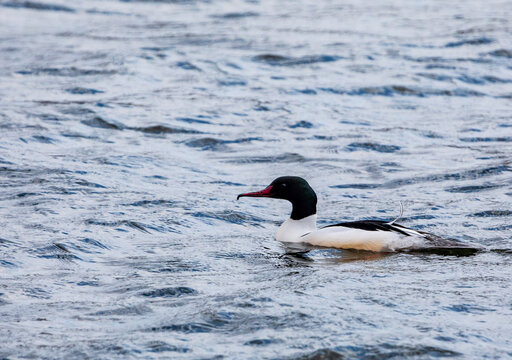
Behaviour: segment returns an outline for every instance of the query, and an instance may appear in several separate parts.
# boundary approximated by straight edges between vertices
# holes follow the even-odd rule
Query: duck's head
[[[264,197],[288,200],[291,202],[293,207],[291,217],[291,219],[298,220],[308,216],[316,214],[316,208],[317,198],[315,193],[306,180],[300,177],[292,176],[284,176],[275,179],[271,184],[264,189],[260,191],[245,193],[238,195],[237,200],[241,197]]]

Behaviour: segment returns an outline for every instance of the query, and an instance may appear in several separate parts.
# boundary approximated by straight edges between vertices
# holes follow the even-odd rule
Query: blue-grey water
[[[507,0],[266,1],[106,0],[0,0],[0,359],[167,359],[293,359],[512,358],[512,3]],[[320,224],[368,218],[391,219],[398,215],[400,202],[404,203],[403,225],[483,246],[487,250],[465,257],[431,254],[380,254],[320,249],[298,256],[273,239],[274,231],[289,214],[290,204],[270,199],[236,199],[237,193],[258,190],[280,175],[303,175],[318,192]]]

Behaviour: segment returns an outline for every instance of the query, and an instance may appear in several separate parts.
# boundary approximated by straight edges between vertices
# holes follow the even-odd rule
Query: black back
[[[369,231],[388,231],[393,232],[391,231],[397,232],[406,236],[410,236],[410,234],[402,230],[404,227],[400,225],[396,224],[391,224],[388,222],[376,220],[363,220],[360,221],[340,223],[332,225],[326,226],[327,227],[341,226],[343,227],[359,229]]]

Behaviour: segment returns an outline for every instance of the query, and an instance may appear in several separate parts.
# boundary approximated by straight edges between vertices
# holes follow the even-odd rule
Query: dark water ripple
[[[8,1],[1,4],[1,5],[6,7],[17,8],[24,8],[32,10],[53,11],[74,12],[75,10],[69,7],[55,4],[51,4],[29,1]]]
[[[266,63],[270,65],[284,66],[307,65],[317,63],[330,62],[334,62],[342,58],[338,56],[326,55],[311,55],[295,58],[286,56],[271,54],[261,54],[263,55],[258,55],[253,58],[254,61]]]
[[[168,0],[46,1],[0,0],[0,333],[0,358],[88,359],[167,358],[305,359],[512,358],[511,325],[512,225],[512,119],[510,113],[512,70],[511,3],[503,0],[435,2],[224,1]],[[487,249],[470,257],[436,253],[382,254],[303,247],[285,247],[272,239],[275,229],[287,215],[290,205],[266,199],[235,202],[236,194],[264,186],[274,177],[285,174],[305,176],[318,192],[320,224],[366,218],[393,219],[404,204],[403,224],[465,242],[475,242]]]

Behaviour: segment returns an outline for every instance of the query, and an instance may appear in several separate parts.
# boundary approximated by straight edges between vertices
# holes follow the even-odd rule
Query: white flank
[[[424,236],[416,231],[396,226],[398,229],[411,235],[407,236],[396,232],[386,231],[372,231],[336,226],[318,229],[316,227],[316,215],[312,215],[300,220],[289,219],[281,225],[276,234],[276,240],[283,242],[306,243],[317,246],[347,249],[363,250],[379,252],[395,251],[397,250],[419,248],[425,245]]]
[[[369,231],[360,229],[346,228],[339,226],[320,229],[304,236],[303,241],[313,245],[328,247],[347,249],[363,250],[379,252],[394,251],[404,249],[418,248],[424,245],[424,238],[416,235],[406,236],[399,233],[386,231]]]

